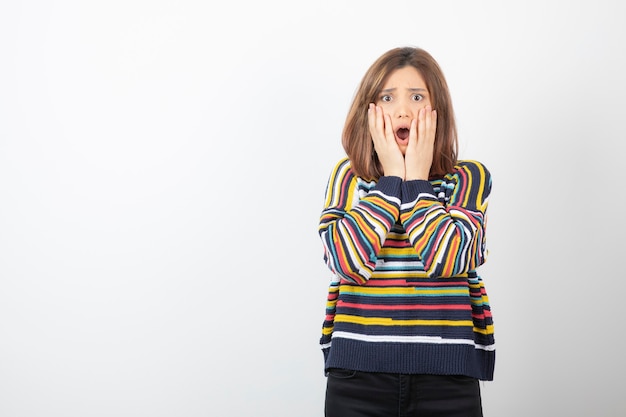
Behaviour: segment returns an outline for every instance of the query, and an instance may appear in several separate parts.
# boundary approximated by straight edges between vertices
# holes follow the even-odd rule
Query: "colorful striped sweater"
[[[348,159],[344,158],[337,163],[330,176],[319,226],[319,233],[324,247],[324,260],[332,273],[320,343],[324,354],[325,368],[341,368],[373,372],[467,375],[482,380],[492,380],[495,362],[493,324],[488,297],[477,269],[485,260],[487,254],[485,236],[487,202],[491,191],[491,175],[484,165],[476,161],[458,161],[454,172],[440,179],[431,181],[421,180],[403,181],[398,177],[381,177],[378,181],[366,182],[354,174]]]

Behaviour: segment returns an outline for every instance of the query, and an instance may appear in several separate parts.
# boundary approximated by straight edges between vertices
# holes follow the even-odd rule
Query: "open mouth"
[[[408,138],[409,136],[409,129],[405,128],[401,128],[397,130],[396,135],[399,139],[404,140]]]

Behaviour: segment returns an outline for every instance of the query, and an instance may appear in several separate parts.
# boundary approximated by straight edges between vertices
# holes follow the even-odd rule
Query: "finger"
[[[422,143],[426,133],[426,110],[425,108],[421,108],[418,113],[418,124],[417,122],[418,130],[418,143]]]
[[[374,127],[377,133],[383,134],[384,132],[384,125],[382,109],[378,106],[372,104],[372,112],[374,124]]]
[[[413,144],[417,142],[418,134],[418,128],[417,130],[418,124],[418,119],[416,118],[411,120],[411,122],[409,132],[409,144],[413,143]]]
[[[393,130],[390,116],[386,114],[385,116],[384,114],[384,127],[385,137],[386,139],[392,141],[392,139],[395,143],[395,136]]]
[[[383,108],[379,106],[375,106],[376,110],[376,114],[377,126],[378,130],[380,133],[382,138],[384,138],[385,132],[385,115],[382,109]]]
[[[369,122],[370,132],[376,139],[380,138],[383,134],[382,127],[383,125],[380,112],[378,107],[371,103],[368,109],[368,118]]]
[[[437,112],[438,111],[434,110],[432,112],[432,122],[431,120],[432,125],[431,127],[434,133],[436,133],[437,121]]]
[[[368,107],[367,113],[369,130],[373,137],[376,129],[376,114],[375,110],[374,105],[373,103],[370,103]]]
[[[427,112],[427,119],[426,128],[430,137],[434,141],[436,130],[437,113],[436,110],[430,110],[430,108]]]
[[[383,112],[381,107],[377,106],[372,103],[368,109],[368,113],[370,129],[370,132],[374,146],[374,148],[379,155],[383,152],[386,146],[386,140],[384,128],[385,125],[383,117]]]

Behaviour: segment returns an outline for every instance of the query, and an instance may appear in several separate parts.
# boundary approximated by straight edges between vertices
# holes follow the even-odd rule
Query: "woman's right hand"
[[[404,157],[396,141],[391,122],[390,117],[384,114],[382,108],[370,102],[368,109],[368,119],[369,129],[378,158],[383,168],[383,174],[386,176],[396,176],[405,179],[405,164]]]

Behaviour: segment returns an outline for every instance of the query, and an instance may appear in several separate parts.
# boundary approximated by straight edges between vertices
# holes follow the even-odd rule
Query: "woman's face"
[[[392,72],[383,86],[375,104],[382,107],[384,113],[390,116],[393,131],[400,150],[405,154],[409,139],[409,131],[411,120],[417,118],[419,110],[431,104],[430,95],[422,76],[417,69],[411,66],[406,66]]]

